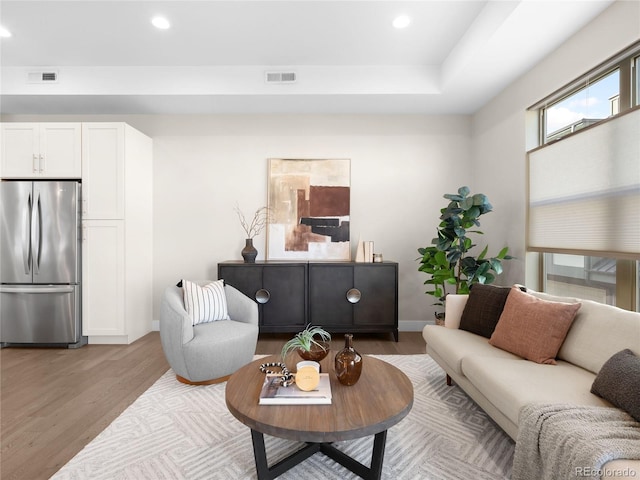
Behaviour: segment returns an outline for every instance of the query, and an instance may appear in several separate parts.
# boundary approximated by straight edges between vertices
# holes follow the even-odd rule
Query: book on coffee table
[[[265,375],[265,379],[260,393],[259,404],[264,405],[287,405],[324,404],[331,404],[332,397],[329,376],[327,373],[321,373],[319,385],[315,390],[309,391],[301,391],[295,384],[284,388],[281,384],[281,376],[269,374]]]

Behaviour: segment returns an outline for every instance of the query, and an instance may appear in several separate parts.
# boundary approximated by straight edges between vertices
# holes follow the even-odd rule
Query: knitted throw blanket
[[[531,404],[522,408],[519,415],[519,429],[516,443],[512,475],[512,480],[542,480],[600,478],[602,467],[611,460],[620,459],[640,460],[640,424],[624,411],[616,408],[582,406],[563,404]]]

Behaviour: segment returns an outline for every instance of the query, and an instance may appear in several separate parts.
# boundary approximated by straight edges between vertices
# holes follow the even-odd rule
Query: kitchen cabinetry
[[[45,178],[49,179],[60,178],[81,178],[82,158],[81,135],[81,123],[20,123],[3,123],[1,127],[2,142],[0,168],[0,175],[4,178]]]
[[[126,129],[123,123],[86,123],[82,125],[83,145],[83,219],[124,219],[125,213],[125,165],[134,163],[135,153],[125,151]]]
[[[89,336],[89,343],[130,343],[151,331],[152,315],[152,140],[124,123],[82,123],[83,146],[82,150],[83,214],[83,335]]]
[[[260,309],[260,332],[298,332],[307,324],[320,325],[332,333],[346,332],[359,333],[391,332],[398,341],[398,264],[394,262],[375,263],[329,262],[288,263],[284,262],[260,262],[249,264],[238,261],[218,263],[218,277],[258,302]]]
[[[396,262],[373,263],[309,263],[309,323],[322,326],[330,332],[391,332],[398,342],[398,266]]]
[[[83,335],[118,336],[125,335],[126,331],[124,308],[125,291],[124,276],[125,267],[124,262],[125,235],[123,221],[114,220],[83,220],[83,227],[83,311]]]
[[[306,324],[307,312],[307,263],[266,262],[248,263],[230,261],[218,264],[218,278],[224,279],[225,283],[233,286],[258,303],[259,309],[259,324],[261,332],[289,332],[302,330]]]

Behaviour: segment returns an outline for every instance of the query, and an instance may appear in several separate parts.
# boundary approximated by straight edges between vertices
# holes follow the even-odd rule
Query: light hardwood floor
[[[162,351],[158,332],[153,332],[130,345],[88,345],[76,350],[41,348],[5,348],[0,351],[0,479],[5,480],[28,480],[47,479],[74,456],[159,378],[169,367]],[[394,342],[391,335],[354,335],[354,346],[361,354],[416,354],[425,352],[425,344],[420,332],[401,332],[399,342]],[[262,334],[258,342],[256,354],[276,354],[291,334]],[[342,335],[337,334],[332,342],[332,350],[337,351],[343,347]]]

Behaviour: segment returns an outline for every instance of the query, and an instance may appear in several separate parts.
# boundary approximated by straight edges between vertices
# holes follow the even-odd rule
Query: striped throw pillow
[[[223,280],[218,280],[201,286],[194,282],[182,280],[183,298],[185,309],[192,319],[192,325],[220,320],[229,320]]]

